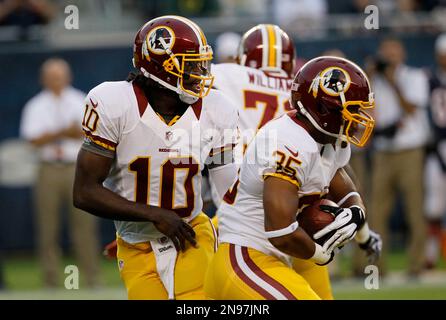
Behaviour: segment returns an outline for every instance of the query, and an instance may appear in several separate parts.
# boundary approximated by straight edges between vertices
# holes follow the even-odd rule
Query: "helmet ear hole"
[[[329,110],[325,103],[324,102],[319,100],[316,105],[318,113],[322,116],[325,116],[329,114]]]
[[[299,110],[298,100],[299,102],[301,99],[301,94],[298,92],[293,90],[291,94],[291,98],[290,102],[291,106],[297,110]]]

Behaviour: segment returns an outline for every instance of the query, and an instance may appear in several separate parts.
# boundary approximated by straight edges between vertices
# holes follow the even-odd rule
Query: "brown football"
[[[330,200],[326,199],[321,199],[316,201],[310,206],[304,208],[302,212],[299,213],[297,219],[299,226],[303,228],[309,236],[313,238],[314,234],[335,220],[335,216],[333,214],[323,211],[318,207],[321,205],[326,205],[338,207],[336,203]],[[332,232],[319,239],[315,240],[313,239],[315,242],[321,245],[334,233]]]

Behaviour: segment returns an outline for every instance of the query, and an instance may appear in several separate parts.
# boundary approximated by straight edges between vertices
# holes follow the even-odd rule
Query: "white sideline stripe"
[[[276,299],[281,300],[288,300],[285,296],[272,286],[266,282],[254,273],[245,262],[243,258],[241,247],[237,245],[234,245],[235,251],[236,261],[240,268],[243,273],[254,282],[276,298]]]

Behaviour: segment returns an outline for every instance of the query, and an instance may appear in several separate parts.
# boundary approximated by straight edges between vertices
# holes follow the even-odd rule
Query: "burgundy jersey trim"
[[[142,89],[137,85],[133,82],[132,84],[133,88],[137,101],[139,112],[139,113],[141,117],[144,113],[147,107],[148,103],[148,101]]]
[[[191,106],[198,120],[200,119],[202,108],[202,100],[201,98],[193,104]]]

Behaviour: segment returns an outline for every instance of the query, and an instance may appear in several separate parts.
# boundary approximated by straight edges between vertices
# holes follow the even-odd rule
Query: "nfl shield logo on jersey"
[[[169,141],[171,140],[173,136],[173,132],[171,131],[167,131],[165,134],[165,139]]]

